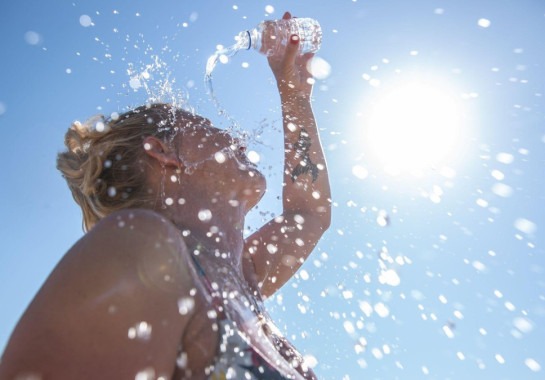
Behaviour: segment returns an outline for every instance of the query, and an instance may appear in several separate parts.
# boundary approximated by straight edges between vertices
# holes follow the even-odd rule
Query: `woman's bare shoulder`
[[[153,210],[145,209],[124,209],[110,214],[99,221],[91,230],[88,234],[103,234],[113,230],[118,232],[139,233],[152,233],[152,237],[158,234],[162,236],[167,236],[181,240],[181,236],[179,230],[166,218]]]
[[[100,368],[108,374],[108,378],[133,378],[144,362],[162,374],[173,373],[178,346],[191,313],[181,315],[178,308],[179,300],[190,295],[194,280],[185,256],[187,250],[179,233],[173,225],[159,214],[144,210],[123,210],[110,215],[102,220],[70,249],[48,278],[22,317],[11,338],[0,366],[0,378],[11,378],[21,370],[32,368],[38,372],[54,374],[56,378],[78,378],[81,368]],[[195,297],[195,307],[200,298]]]
[[[72,247],[71,251],[87,250],[91,249],[96,255],[108,250],[111,254],[124,253],[130,256],[151,254],[158,255],[157,251],[179,255],[185,253],[186,248],[179,230],[167,219],[161,215],[151,210],[141,209],[125,209],[111,214],[104,218],[98,223]]]

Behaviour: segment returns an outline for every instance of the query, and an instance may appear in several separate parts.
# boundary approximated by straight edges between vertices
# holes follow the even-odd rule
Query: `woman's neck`
[[[224,260],[234,267],[240,267],[243,247],[244,243],[243,234],[245,212],[242,206],[234,207],[227,203],[227,206],[221,206],[221,203],[217,202],[212,204],[208,203],[206,209],[194,204],[174,205],[163,207],[156,211],[162,214],[171,221],[179,229],[190,252],[198,251],[197,255],[202,255],[219,260]]]

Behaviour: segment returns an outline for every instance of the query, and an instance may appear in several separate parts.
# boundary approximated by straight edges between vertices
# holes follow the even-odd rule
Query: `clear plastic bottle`
[[[252,48],[267,56],[275,55],[284,51],[289,41],[291,35],[298,35],[300,40],[299,45],[299,54],[312,53],[318,51],[321,45],[322,37],[322,31],[320,25],[316,20],[309,18],[293,18],[271,21],[264,21],[258,24],[256,28],[240,33],[237,37],[238,45],[249,50]]]
[[[206,61],[205,85],[210,95],[220,114],[226,114],[224,110],[220,107],[219,103],[214,93],[212,82],[212,73],[220,57],[231,57],[241,50],[248,50],[253,48],[263,54],[270,56],[283,53],[292,35],[298,35],[300,40],[299,45],[299,54],[312,53],[318,51],[321,45],[322,37],[322,31],[320,25],[316,20],[308,18],[293,18],[289,19],[282,19],[274,21],[264,21],[258,24],[256,28],[242,32],[236,37],[236,43],[231,46],[222,48],[217,51]]]

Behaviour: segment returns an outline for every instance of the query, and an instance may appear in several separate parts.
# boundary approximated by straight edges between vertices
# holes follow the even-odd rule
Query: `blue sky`
[[[0,347],[4,346],[15,323],[59,259],[82,234],[80,213],[55,166],[55,154],[63,148],[63,136],[70,123],[100,113],[108,115],[146,102],[151,93],[130,87],[130,79],[147,72],[151,76],[144,82],[155,95],[166,81],[172,86],[166,98],[182,100],[221,127],[229,127],[229,120],[216,114],[203,86],[205,62],[219,44],[230,45],[235,35],[265,19],[280,18],[284,10],[320,21],[323,31],[323,45],[317,56],[321,77],[315,82],[314,107],[329,165],[334,205],[333,225],[300,273],[267,303],[274,318],[301,351],[316,358],[315,372],[323,379],[536,379],[544,377],[545,267],[545,195],[545,59],[542,41],[545,31],[545,3],[535,0],[386,1],[336,0],[199,2],[179,1],[20,1],[0,5],[0,40],[3,51],[0,69],[0,128],[3,138],[0,156],[4,168],[0,189],[0,232],[3,244],[0,253]],[[281,150],[279,98],[265,58],[253,51],[243,51],[214,71],[214,86],[220,103],[244,130],[256,135],[249,147],[260,154],[260,166],[268,178],[269,192],[247,221],[249,231],[280,211]],[[457,141],[440,149],[445,155],[438,161],[424,161],[416,172],[405,166],[417,152],[428,158],[454,121]],[[404,157],[370,137],[369,131],[378,126],[384,128],[394,119],[390,143],[403,136]],[[418,91],[388,104],[388,95],[415,83],[436,95],[421,98]],[[434,115],[431,124],[439,139],[424,144],[425,138],[411,133],[430,120],[421,114]],[[436,99],[448,98],[457,110],[450,115]],[[401,170],[386,168],[385,160],[394,159]],[[419,109],[417,117],[406,113],[407,106]]]

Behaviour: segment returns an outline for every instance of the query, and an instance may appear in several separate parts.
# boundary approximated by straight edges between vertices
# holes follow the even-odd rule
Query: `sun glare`
[[[386,91],[376,99],[370,113],[367,126],[367,141],[375,158],[379,160],[388,173],[395,174],[408,173],[417,174],[446,165],[460,147],[462,127],[461,109],[458,98],[453,91],[417,82],[412,82],[401,85]]]

